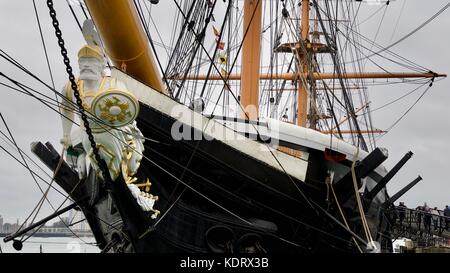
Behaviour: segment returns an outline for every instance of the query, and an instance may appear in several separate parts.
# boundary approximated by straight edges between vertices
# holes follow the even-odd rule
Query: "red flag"
[[[218,42],[218,49],[223,50],[224,50],[225,44],[225,42]]]

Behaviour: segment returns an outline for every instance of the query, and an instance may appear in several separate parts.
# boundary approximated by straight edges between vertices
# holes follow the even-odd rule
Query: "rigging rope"
[[[53,210],[55,212],[60,209],[63,205],[70,197],[70,195],[66,197],[63,203],[56,210],[55,208],[47,197],[49,192],[50,188],[53,188],[53,183],[63,161],[62,156],[60,159],[53,175],[51,182],[49,183],[36,174],[29,166],[24,158],[22,150],[18,146],[14,139],[10,130],[2,114],[0,113],[1,118],[6,127],[11,138],[9,138],[2,132],[1,132],[8,140],[14,144],[22,158],[23,162],[21,162],[4,148],[0,144],[0,148],[2,149],[22,165],[29,171],[43,196],[27,218],[26,219],[19,228],[19,230],[22,229],[26,222],[30,219],[34,212],[36,212],[31,222],[32,224],[37,216],[44,202],[45,199]],[[34,175],[35,175],[49,185],[45,193],[43,191],[36,179]],[[40,229],[38,228],[26,238],[24,240],[25,234],[22,237],[20,241],[23,242],[30,238],[34,234]],[[66,226],[76,237],[76,234],[66,225]],[[76,189],[78,185],[77,184],[72,191]],[[56,190],[64,196],[66,196],[62,193]],[[60,220],[62,221],[62,219],[59,215]],[[64,148],[62,152],[64,154]]]
[[[16,157],[5,148],[1,145],[0,144],[0,149],[1,149],[5,152],[13,159],[19,163],[22,167],[26,168],[26,166]],[[48,185],[50,185],[50,183],[43,178],[35,172],[36,171],[31,170],[34,174],[37,177],[44,183]],[[63,193],[59,190],[53,186],[52,186],[54,190],[62,195],[63,197],[67,197],[67,195]],[[1,136],[0,138],[3,140],[4,140]]]
[[[388,133],[404,118],[412,109],[423,97],[430,89],[432,87],[434,80],[434,78],[433,78],[430,83],[429,85],[424,91],[418,98],[407,110],[403,115],[399,118],[389,127],[385,130],[386,132],[377,139],[380,139]]]
[[[317,214],[319,215],[317,208],[324,209],[320,207],[320,206],[314,203],[315,205],[314,207],[312,203],[313,201],[309,199],[292,179],[286,171],[273,152],[266,144],[267,147],[272,156],[285,174],[286,174],[294,186],[298,191],[304,199]],[[341,224],[339,221],[330,215],[325,211],[325,215],[327,216],[334,221],[339,224]],[[200,44],[202,48],[206,53],[206,54],[212,63],[213,61],[207,52],[202,43],[200,43]],[[177,2],[175,1],[180,12],[186,20],[188,20],[187,19]],[[227,81],[229,76],[229,73],[226,81],[223,76],[219,73],[220,76],[224,82],[225,85],[227,85]],[[231,67],[231,71],[232,70],[237,59],[237,55]],[[256,127],[252,124],[252,125],[258,134],[259,136],[259,133]],[[231,91],[231,93],[236,101],[238,101],[234,94]],[[222,91],[219,95],[219,100],[224,90],[222,87]],[[248,27],[244,35],[244,39],[249,29]],[[215,106],[213,110],[213,114],[216,108],[218,101],[217,101]],[[242,47],[242,43],[238,50],[238,54]],[[251,20],[252,20],[256,10],[255,8]],[[215,65],[215,69],[218,71],[217,67]],[[211,117],[208,122],[212,119]],[[238,105],[242,108],[240,104]],[[247,118],[248,120],[248,115]]]
[[[212,56],[212,59],[215,60],[218,52],[219,50],[219,44],[222,40],[222,35],[223,37],[225,27],[227,22],[228,16],[231,10],[232,6],[232,1],[229,1],[227,9],[225,14],[225,18],[220,29],[218,40],[217,44],[216,44],[214,52]],[[206,81],[205,79],[200,95],[201,99],[202,98],[204,94],[208,80],[209,77],[212,71],[214,64],[214,62],[211,62],[206,75]]]
[[[40,79],[14,59],[2,50],[0,48],[0,56],[20,69],[41,83],[52,91],[57,95],[61,96],[63,99],[68,100],[54,89]],[[60,113],[48,105],[45,100],[43,100],[30,93],[30,92],[24,89],[24,85],[19,83],[0,72],[0,76],[3,76],[12,82],[20,88],[25,91],[21,91],[10,86],[0,83],[1,84],[14,90],[32,96],[45,105],[56,112],[61,115]],[[27,167],[11,154],[4,148],[1,145],[0,148],[2,149],[17,161],[25,167]],[[32,171],[35,175],[45,183],[53,187],[53,186],[46,181],[41,177]],[[41,95],[50,99],[50,101],[54,101],[50,97],[46,96],[39,92],[28,87],[26,87],[36,92]],[[110,224],[94,215],[92,216],[96,218],[108,225]],[[54,189],[58,192],[64,196],[66,196],[57,189]],[[76,124],[73,120],[69,120],[75,124]],[[71,100],[70,103],[75,105]],[[76,234],[73,235],[78,237]],[[68,195],[66,199],[67,201]]]
[[[110,187],[112,180],[107,166],[105,161],[101,157],[96,143],[93,135],[88,121],[88,117],[84,108],[82,102],[76,81],[74,76],[72,72],[73,70],[70,64],[70,61],[67,55],[67,50],[65,47],[65,43],[62,37],[62,32],[59,27],[59,23],[56,16],[56,12],[53,6],[53,0],[47,0],[47,5],[49,9],[49,13],[51,17],[56,36],[58,40],[58,44],[61,50],[61,54],[64,60],[64,64],[66,65],[66,71],[69,76],[69,81],[70,81],[74,96],[75,96],[77,105],[81,114],[81,119],[85,128],[85,131],[91,144],[92,152],[102,173],[103,179],[106,183],[106,188]]]
[[[380,110],[390,105],[395,103],[408,96],[414,93],[428,83],[423,83],[423,84],[416,88],[415,88],[411,91],[410,91],[403,95],[381,106],[374,109],[372,109],[367,113],[372,113],[376,111]]]
[[[61,156],[56,167],[54,172],[53,177],[46,191],[41,199],[39,206],[36,211],[36,213],[32,220],[31,219],[31,224],[33,224],[41,208],[44,203],[44,199],[47,199],[49,191],[50,191],[52,185],[55,180],[56,176],[58,173],[63,162],[64,161],[62,156]],[[21,241],[23,242],[30,238],[31,237],[38,231],[40,227],[39,227],[37,228],[36,228],[34,232],[33,232],[25,239],[23,238],[27,235],[25,234],[22,236]],[[62,222],[64,220],[58,214],[58,216]],[[64,154],[65,148],[63,148],[61,154]],[[64,202],[69,198],[67,196]],[[61,204],[58,210],[63,206]],[[24,223],[28,221],[28,219],[24,222]]]
[[[253,223],[250,223],[241,217],[219,204],[213,201],[210,198],[196,190],[188,184],[172,174],[161,166],[155,162],[148,158],[146,160],[166,173],[171,176],[180,183],[188,187],[196,193],[220,208],[248,224],[254,227]],[[308,224],[297,219],[284,214],[270,207],[268,207],[263,204],[259,204],[259,206],[269,209],[285,217],[298,223],[302,224],[307,227],[315,230],[329,236],[346,242],[346,240],[342,238],[338,237],[323,230],[314,226]],[[207,179],[202,176],[196,173],[191,170],[188,170],[203,179]],[[268,235],[274,236],[279,239],[283,239],[283,241],[287,241],[282,238],[269,233]],[[300,246],[292,242],[289,242],[295,245]],[[142,238],[145,234],[141,235]],[[243,200],[247,201],[246,199]]]
[[[420,25],[410,32],[395,42],[385,47],[384,47],[380,50],[366,57],[369,58],[373,56],[378,55],[379,55],[379,53],[383,52],[391,48],[405,40],[414,34],[427,25],[440,15],[447,9],[450,7],[450,3],[448,3],[436,13]]]
[[[33,5],[37,21],[39,29],[41,39],[43,48],[44,50],[46,60],[50,76],[51,82],[52,82],[52,86],[55,90],[55,85],[53,75],[50,64],[46,46],[45,41],[42,30],[38,13],[37,8],[35,2],[35,0],[33,0]],[[57,100],[56,94],[55,96],[56,100]]]
[[[169,92],[169,94],[173,96],[173,92],[168,82],[168,80],[159,57],[152,39],[151,38],[149,30],[145,21],[144,13],[143,12],[142,7],[139,1],[138,1],[136,5],[136,0],[134,0],[134,4],[139,16],[142,26],[143,26],[148,40],[154,53],[155,58],[156,58],[158,65],[163,76],[163,80],[166,84],[166,86]]]
[[[344,24],[348,31],[350,31],[355,35],[356,35],[371,44],[380,49],[383,49],[384,47],[375,43],[375,42],[368,38],[364,36],[360,33],[353,29],[352,25],[350,27]],[[413,62],[402,57],[389,50],[386,50],[387,53],[394,56],[395,57],[400,59],[419,69],[415,71],[422,71],[421,69],[428,71],[428,69],[414,63]],[[329,17],[328,18],[329,22],[334,24],[334,28],[336,28],[336,31],[341,33],[350,41],[351,41],[351,37],[350,39],[348,35],[345,35],[343,31],[339,29],[338,24],[338,22],[333,22],[333,21],[330,15],[324,14]],[[402,65],[402,64],[396,62],[382,55],[375,53],[377,52],[371,52],[375,54],[373,54],[386,59],[395,63]],[[370,57],[365,56],[364,58],[359,58],[350,62],[345,62],[345,64],[356,62],[359,62],[365,59]],[[360,43],[355,42],[353,42],[359,45],[368,50],[368,48],[364,46]],[[328,13],[321,8],[320,6],[319,9],[326,13]],[[410,67],[410,69],[415,70],[414,68],[415,67]],[[357,47],[354,48],[358,49],[360,51]],[[380,50],[383,51],[385,50]]]
[[[153,19],[153,16],[151,16],[151,7],[152,5],[150,3],[150,9],[147,5],[148,1],[144,1],[144,5],[146,8],[148,12],[148,20],[147,29],[151,28],[150,27],[150,21],[151,21],[156,32],[161,42],[160,44],[164,49],[166,53],[168,58],[170,57],[170,53],[169,50],[173,50],[166,45],[165,45],[162,37],[158,28],[155,23]],[[156,45],[158,45],[159,44],[155,41],[152,42]],[[156,52],[155,53],[156,55]]]
[[[0,85],[2,85],[20,93],[30,96],[35,99],[42,103],[56,113],[79,127],[79,124],[70,118],[51,107],[50,105],[56,106],[56,104],[51,102],[55,101],[51,98],[23,84],[16,81],[5,75],[0,72],[0,76],[4,77],[13,83],[17,86],[23,90],[21,90],[0,82]],[[129,132],[127,132],[122,129],[118,128],[114,128],[104,122],[97,117],[87,111],[88,118],[90,121],[94,121],[100,125],[104,129],[113,130],[117,130],[124,134],[132,136],[136,136]],[[65,101],[60,107],[74,113],[79,113],[77,105],[71,101]],[[49,99],[50,102],[40,98],[30,93],[33,92]],[[147,137],[142,137],[146,140],[154,142],[156,141]],[[63,96],[59,92],[55,92],[59,96]],[[62,97],[66,100],[68,99],[65,96]]]
[[[349,95],[345,87],[346,86],[342,78],[343,77],[338,77],[339,81],[343,92],[342,92],[346,106],[347,115],[350,117],[353,122],[353,124],[356,128],[356,132],[359,140],[357,144],[361,145],[364,150],[367,150],[367,145],[364,138],[361,133],[360,127],[358,123],[357,118],[354,112],[353,104]],[[333,40],[329,40],[331,39],[327,33],[327,32],[320,14],[319,8],[316,0],[313,0],[313,5],[315,8],[317,16],[326,39],[327,44],[331,47],[335,47],[336,43],[336,36],[332,34]],[[343,72],[341,68],[345,69],[345,67],[341,67],[338,60],[339,56],[333,51],[331,54],[335,70],[338,76],[342,75]],[[352,129],[350,126],[350,131]],[[351,122],[349,125],[351,126]],[[328,9],[328,2],[327,7]],[[333,30],[333,28],[330,29]]]
[[[331,191],[334,197],[334,199],[338,208],[338,209],[346,227],[350,230],[350,228],[348,224],[345,216],[335,192],[333,185],[333,180],[332,182],[330,178],[327,182],[326,180],[327,186],[328,184],[331,189]],[[363,253],[363,252],[356,240],[352,235],[352,239],[360,252]]]
[[[29,171],[31,176],[36,184],[43,195],[42,199],[39,201],[37,206],[35,207],[30,215],[19,228],[19,230],[22,229],[25,224],[29,219],[37,208],[42,206],[41,201],[43,204],[44,196],[46,199],[46,193],[48,192],[48,188],[45,194],[43,190],[37,181],[37,180],[28,164],[23,155],[20,148],[19,147],[12,134],[12,133],[1,112],[0,113],[0,117],[11,139],[19,154],[22,159],[24,164]]]
[[[390,1],[386,2],[385,8],[381,19],[378,26],[376,33],[373,39],[372,38],[373,43],[372,43],[370,48],[369,51],[372,51],[372,48],[376,41],[381,29],[382,24],[384,20],[387,10],[389,2]],[[366,63],[362,64],[365,66]],[[367,60],[366,61],[367,63]]]
[[[1,49],[0,50],[0,57],[1,57],[9,62],[33,78],[53,92],[58,96],[64,100],[69,101],[69,99],[64,96],[57,91],[48,84],[34,74],[29,70],[22,65],[16,60]],[[17,81],[12,79],[13,78],[8,77],[3,73],[0,70],[0,76],[3,76],[16,85],[21,88],[26,85],[18,84],[18,82]],[[47,96],[43,95],[44,96],[48,98]],[[27,92],[26,90],[23,91]],[[71,100],[70,103],[72,103]]]
[[[109,224],[107,222],[97,217],[95,218],[97,218],[101,221],[105,223],[105,224]],[[147,159],[145,156],[144,157]],[[93,216],[95,216],[94,214]],[[45,181],[45,180],[44,179],[44,181]],[[297,221],[298,221],[298,220],[297,219]],[[113,226],[113,228],[114,228],[114,227]],[[330,234],[330,236],[331,236],[331,235]]]
[[[66,195],[57,189],[52,185],[55,177],[60,168],[61,160],[59,161],[58,166],[54,173],[54,175],[50,183],[48,182],[36,173],[28,166],[26,165],[8,151],[2,146],[0,144],[0,149],[4,150],[7,154],[28,170],[41,180],[49,186],[44,194],[42,190],[43,196],[27,218],[19,228],[19,231],[33,214],[36,210],[36,214],[31,222],[33,222],[43,204],[44,199],[48,203],[54,212],[60,209],[66,201],[70,199],[70,195]],[[50,188],[52,188],[65,197],[65,199],[61,205],[56,209],[47,197]],[[30,238],[37,230],[26,238],[22,237],[21,242],[24,242]],[[69,230],[74,236],[78,237],[67,225],[66,226]],[[4,133],[0,131],[0,133],[6,137],[10,142],[14,142],[7,137]],[[19,147],[18,149],[23,153],[31,160],[32,160],[29,156],[24,153]],[[78,184],[72,189],[75,190],[78,186]],[[41,189],[39,185],[36,180],[37,185]],[[60,220],[62,221],[62,219],[59,215]],[[33,160],[32,162],[37,165]],[[1,138],[6,142],[1,136]]]
[[[73,9],[71,3],[70,5],[69,0],[66,0],[66,2],[69,8],[70,9],[73,16],[76,21],[77,24],[81,32],[82,32],[82,27]]]
[[[359,154],[360,150],[358,145],[357,150],[352,163],[351,167],[351,171],[353,186],[354,186],[355,196],[357,203],[362,223],[362,224],[366,237],[368,243],[372,244],[373,247],[375,247],[373,244],[373,240],[370,229],[368,225],[363,206],[361,200],[360,194],[358,188],[356,175],[355,170],[356,162],[358,159]]]
[[[403,2],[399,16],[397,18],[395,26],[389,41],[389,43],[391,43],[397,30],[399,23],[405,7],[407,1],[405,0]]]
[[[379,7],[376,11],[366,18],[359,23],[358,26],[362,24],[363,24],[369,20],[374,16],[380,12],[385,6],[380,6],[382,7]]]

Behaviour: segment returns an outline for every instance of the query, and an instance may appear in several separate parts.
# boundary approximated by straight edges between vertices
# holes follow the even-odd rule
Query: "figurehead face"
[[[101,79],[103,71],[105,67],[105,63],[104,58],[99,47],[87,45],[80,49],[78,56],[78,60],[80,72],[79,80],[97,80]]]

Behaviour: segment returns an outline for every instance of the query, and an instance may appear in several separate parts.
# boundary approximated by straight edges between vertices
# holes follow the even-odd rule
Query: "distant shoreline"
[[[95,237],[91,234],[77,234],[76,232],[76,236],[74,234],[70,233],[37,233],[32,236],[33,237],[41,237],[46,238],[51,237]],[[0,233],[0,238],[3,238],[8,236],[12,234],[8,233]]]

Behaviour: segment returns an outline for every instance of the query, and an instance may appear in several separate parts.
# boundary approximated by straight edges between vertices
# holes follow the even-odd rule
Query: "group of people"
[[[419,229],[423,228],[422,227],[422,222],[424,227],[426,231],[431,231],[432,225],[435,231],[449,230],[450,224],[450,209],[448,205],[446,205],[443,211],[439,211],[437,207],[430,208],[425,201],[423,206],[416,207],[415,212],[410,214],[410,217],[415,217]],[[400,202],[396,208],[399,221],[400,225],[402,225],[406,218],[408,208],[405,206],[404,202]]]

